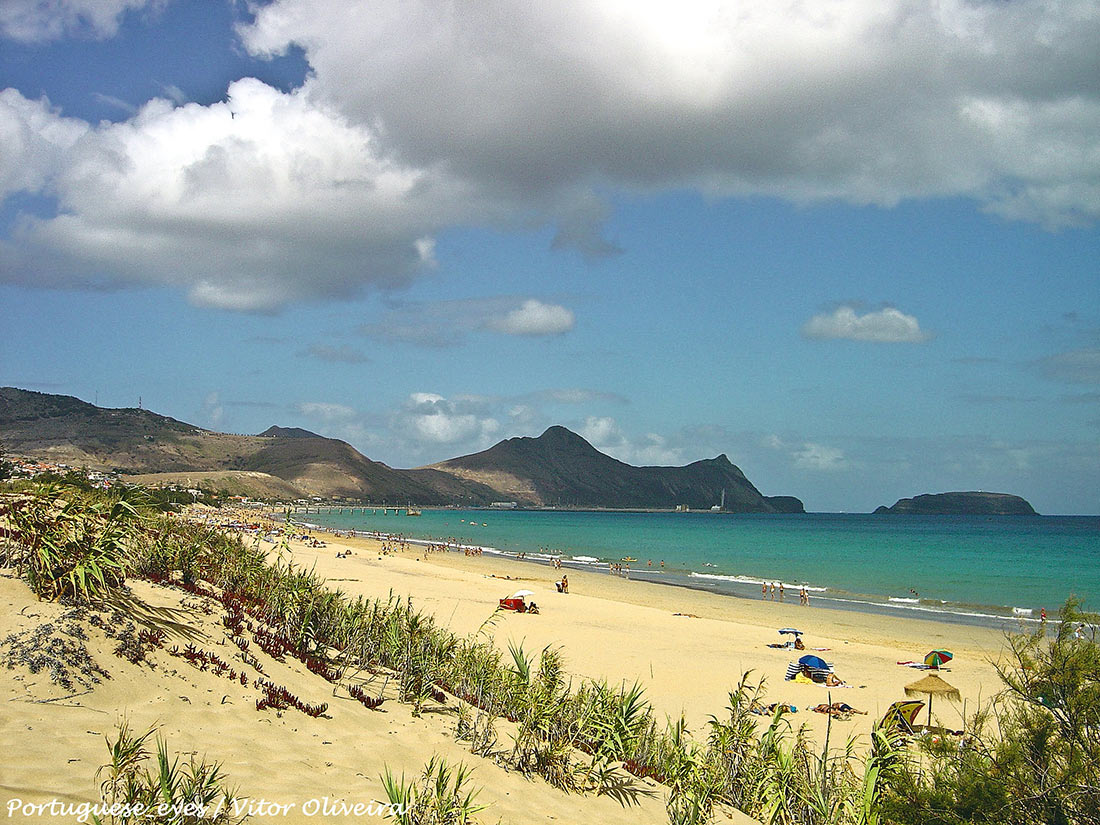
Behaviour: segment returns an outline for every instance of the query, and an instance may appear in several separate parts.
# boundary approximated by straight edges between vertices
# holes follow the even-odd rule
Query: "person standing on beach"
[[[766,599],[768,587],[767,582],[762,582],[762,599]]]
[[[779,600],[782,601],[784,600],[785,586],[783,582],[779,582]]]

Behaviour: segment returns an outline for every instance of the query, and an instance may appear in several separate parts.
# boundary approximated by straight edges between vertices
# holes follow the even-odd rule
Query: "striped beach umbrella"
[[[905,700],[893,703],[887,711],[882,720],[881,726],[886,728],[899,727],[906,733],[912,733],[916,717],[926,703],[916,700]]]
[[[937,668],[953,659],[953,654],[945,650],[932,650],[924,657],[924,664],[930,668]]]
[[[785,680],[793,680],[800,672],[804,670],[809,672],[811,679],[815,676],[825,677],[833,672],[832,666],[819,657],[812,655],[807,655],[800,658],[797,663],[792,662],[788,665]]]

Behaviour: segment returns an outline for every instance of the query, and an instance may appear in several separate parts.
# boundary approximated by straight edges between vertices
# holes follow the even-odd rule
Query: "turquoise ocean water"
[[[1100,517],[993,517],[881,516],[844,514],[762,515],[542,511],[426,510],[418,517],[370,511],[298,515],[294,519],[338,529],[401,534],[414,538],[483,547],[488,553],[517,554],[545,563],[557,555],[566,567],[607,570],[607,563],[631,557],[629,577],[759,599],[762,580],[786,582],[786,600],[797,604],[799,586],[807,585],[815,606],[829,606],[994,625],[1038,620],[1041,607],[1052,614],[1073,593],[1094,610],[1100,597]]]

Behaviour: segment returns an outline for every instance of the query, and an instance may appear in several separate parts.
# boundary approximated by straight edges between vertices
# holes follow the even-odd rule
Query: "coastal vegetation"
[[[0,510],[5,528],[0,564],[13,568],[39,598],[92,606],[118,593],[133,576],[208,597],[223,607],[222,626],[242,654],[254,645],[272,658],[293,657],[329,686],[371,708],[388,699],[409,704],[415,712],[451,713],[455,735],[475,758],[486,758],[572,793],[609,796],[628,806],[644,794],[663,793],[670,824],[706,823],[733,807],[763,822],[802,825],[902,823],[1051,823],[1055,825],[1100,822],[1100,653],[1094,633],[1097,618],[1070,600],[1057,627],[1010,637],[1011,658],[998,666],[1004,688],[992,703],[972,715],[961,738],[942,732],[910,737],[897,728],[875,728],[868,748],[850,737],[837,744],[830,730],[816,743],[780,706],[768,717],[759,715],[768,685],[749,672],[730,690],[728,706],[703,729],[690,730],[684,719],[660,719],[639,686],[570,677],[560,649],[526,650],[518,643],[500,651],[485,630],[459,637],[405,598],[349,598],[275,549],[152,508],[135,492],[98,492],[49,485],[7,495]],[[147,738],[122,729],[114,742],[103,797],[154,795],[170,779],[184,796],[224,794],[224,779],[218,767],[201,762],[179,768],[159,746],[156,769],[145,767]],[[387,772],[381,781],[402,823],[471,822],[480,810],[465,767],[434,760],[411,782]],[[323,718],[328,706],[302,701],[259,673],[257,713],[290,707]],[[208,650],[175,651],[194,666],[250,681]],[[163,644],[162,638],[147,634],[127,656]]]
[[[226,778],[218,764],[192,757],[186,764],[180,766],[179,757],[169,755],[167,741],[157,735],[155,756],[149,752],[148,742],[156,732],[152,729],[141,735],[134,734],[126,722],[122,722],[114,739],[106,737],[110,760],[95,774],[100,783],[101,816],[93,811],[91,820],[98,825],[118,825],[152,819],[173,825],[236,825],[246,818],[235,814],[235,793],[225,786]]]

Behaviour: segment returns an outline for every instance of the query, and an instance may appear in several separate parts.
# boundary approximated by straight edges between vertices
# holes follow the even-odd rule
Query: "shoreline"
[[[798,588],[805,587],[812,607],[950,624],[981,627],[1006,632],[1029,632],[1043,622],[1031,609],[1012,608],[1013,614],[986,612],[997,608],[975,604],[971,610],[966,610],[967,605],[954,604],[951,610],[944,601],[885,597],[854,593],[842,598],[832,595],[828,587],[783,581],[789,595],[787,599],[760,596],[761,580],[750,577],[640,567],[631,569],[627,564],[625,579],[652,583],[743,600],[792,604]],[[526,553],[504,550],[492,546],[446,540],[411,537],[403,534],[338,528],[304,521],[294,521],[297,526],[334,535],[353,533],[359,538],[382,541],[400,541],[419,546],[444,546],[450,551],[477,551],[491,556],[550,568],[556,558],[564,569],[607,573],[608,563],[594,557],[538,552]],[[1046,624],[1056,626],[1059,620],[1052,618]],[[280,522],[280,516],[267,516]]]
[[[789,722],[822,742],[830,717],[807,711],[820,703],[843,700],[864,713],[842,723],[842,734],[854,737],[860,750],[867,745],[871,728],[893,702],[905,699],[904,686],[921,678],[923,671],[902,664],[919,662],[931,648],[951,650],[955,660],[938,672],[961,692],[962,702],[935,704],[936,719],[948,727],[963,728],[963,720],[1003,688],[995,667],[1006,651],[1006,633],[995,628],[852,610],[819,610],[789,602],[739,598],[703,590],[615,576],[592,569],[557,568],[496,554],[438,551],[440,542],[347,535],[347,531],[312,531],[323,547],[298,539],[308,531],[304,528],[289,541],[289,560],[317,573],[350,598],[407,599],[457,635],[484,634],[506,655],[513,641],[533,653],[548,647],[560,649],[573,678],[607,681],[611,686],[639,684],[656,710],[674,720],[682,714],[691,729],[702,730],[713,715],[721,716],[730,693],[742,679],[763,680],[767,701],[789,702],[800,710]],[[826,658],[846,684],[834,688],[785,680],[788,664],[809,653]],[[529,590],[541,609],[539,616],[497,611],[498,601],[521,589]],[[785,640],[776,629],[793,626],[804,632],[805,652],[772,646]],[[556,593],[554,583],[564,571],[570,578],[570,593]]]

